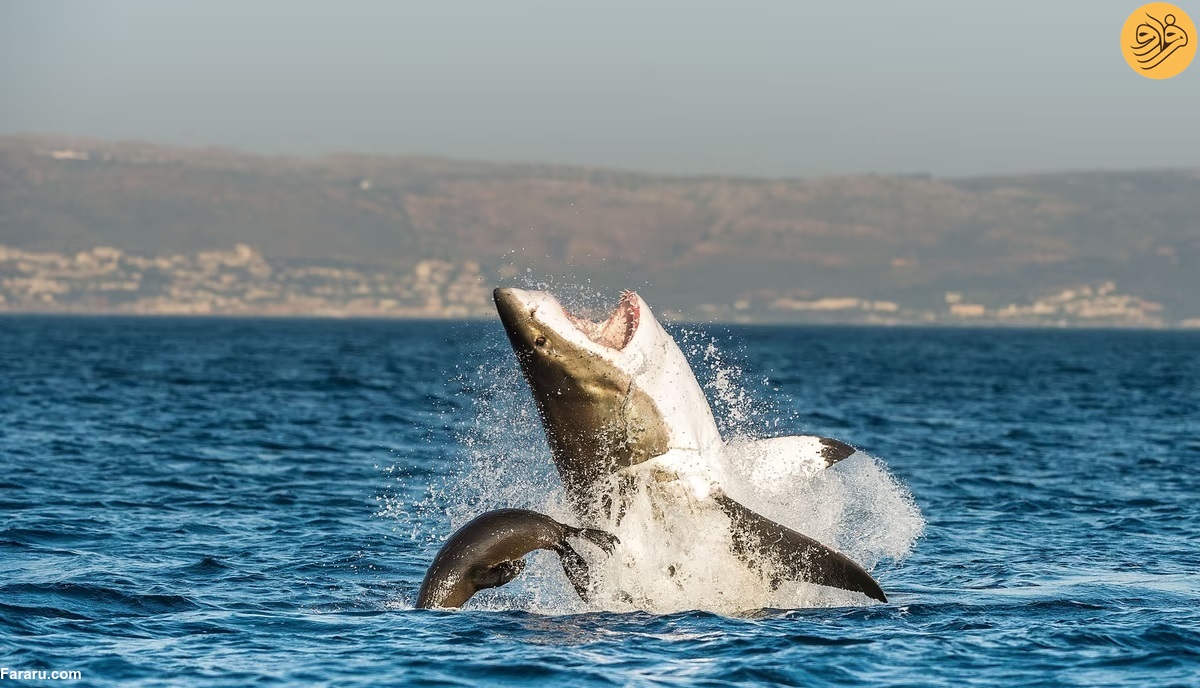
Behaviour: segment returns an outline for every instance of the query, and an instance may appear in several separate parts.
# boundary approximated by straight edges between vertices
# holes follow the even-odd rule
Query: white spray
[[[644,610],[662,613],[695,609],[731,614],[762,608],[791,608],[861,604],[869,600],[857,593],[800,582],[787,582],[774,589],[768,566],[753,568],[733,554],[729,518],[710,500],[700,499],[680,481],[659,482],[644,474],[628,497],[623,517],[594,525],[614,533],[622,542],[610,558],[582,543],[578,547],[591,562],[596,589],[588,604],[578,599],[551,553],[533,554],[523,576],[503,588],[478,593],[466,606],[479,609],[523,609],[544,613],[563,613],[597,609],[616,611]],[[719,467],[725,492],[751,510],[837,549],[867,567],[907,556],[925,524],[908,491],[875,459],[861,452],[828,469],[812,461],[797,461],[791,437],[763,443],[754,437],[779,419],[764,419],[763,407],[746,386],[743,370],[725,361],[716,343],[689,332],[680,337],[694,360],[700,360],[701,380],[733,439],[704,458]],[[466,459],[416,510],[419,514],[446,513],[454,529],[487,510],[508,507],[530,508],[567,523],[575,523],[544,440],[539,415],[514,363],[500,376],[491,362],[470,373],[475,416],[473,425],[459,434]],[[405,505],[388,505],[384,512],[410,519]]]

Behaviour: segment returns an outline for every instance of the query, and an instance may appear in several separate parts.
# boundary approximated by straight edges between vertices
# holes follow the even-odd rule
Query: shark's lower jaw
[[[615,310],[607,320],[599,322],[573,315],[564,309],[564,313],[573,326],[594,343],[618,351],[623,350],[633,338],[640,322],[640,306],[635,292],[626,290],[622,292],[621,297]]]

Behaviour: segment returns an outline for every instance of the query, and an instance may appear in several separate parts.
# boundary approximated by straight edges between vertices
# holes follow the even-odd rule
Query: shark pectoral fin
[[[479,589],[493,588],[502,586],[514,580],[526,567],[525,559],[505,560],[491,567],[481,567],[471,572],[471,579]]]
[[[807,480],[856,453],[856,448],[838,440],[817,436],[787,436],[729,445],[728,449],[744,468],[753,484],[761,486],[780,485],[795,480]]]
[[[564,572],[579,596],[585,602],[589,601],[589,596],[591,585],[590,573],[588,565],[581,555],[564,542],[558,550]]]
[[[887,598],[878,584],[862,567],[845,555],[830,548],[811,538],[765,518],[725,495],[716,495],[716,501],[732,521],[735,548],[740,556],[757,556],[769,559],[775,564],[774,577],[796,579],[818,584],[862,593],[875,600],[887,603]]]
[[[602,549],[606,554],[612,554],[616,545],[620,542],[617,537],[605,531],[601,530],[586,528],[574,528],[569,531],[570,535],[582,538],[594,544]]]
[[[825,460],[827,466],[832,466],[836,463],[856,453],[856,448],[843,442],[834,439],[823,437],[818,438],[821,447],[820,452],[821,457]]]

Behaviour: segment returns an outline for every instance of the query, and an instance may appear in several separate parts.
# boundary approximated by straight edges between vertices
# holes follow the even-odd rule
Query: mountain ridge
[[[326,261],[406,271],[427,260],[479,264],[481,279],[497,283],[530,274],[594,284],[600,290],[652,284],[660,304],[686,314],[706,304],[719,310],[749,298],[751,315],[776,302],[802,302],[839,297],[898,302],[919,310],[945,307],[948,292],[993,308],[1030,301],[1061,289],[1112,282],[1182,319],[1200,317],[1200,170],[1077,171],[945,179],[921,174],[780,178],[660,175],[598,168],[337,153],[315,157],[263,156],[226,149],[200,149],[67,137],[0,137],[0,243],[21,250],[75,252],[106,246],[144,255],[203,252],[249,244],[273,262]]]

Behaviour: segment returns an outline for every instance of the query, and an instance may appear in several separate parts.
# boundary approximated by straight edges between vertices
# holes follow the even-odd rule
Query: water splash
[[[760,608],[824,607],[868,603],[865,595],[795,581],[772,587],[770,566],[758,561],[753,569],[733,554],[729,518],[711,502],[697,502],[672,483],[640,483],[626,495],[623,515],[594,525],[616,534],[622,543],[610,558],[582,543],[578,549],[591,561],[596,590],[588,604],[579,600],[552,553],[533,553],[523,575],[505,587],[478,593],[467,608],[497,610],[519,609],[541,613],[570,613],[588,610],[674,612],[698,609],[733,615]],[[778,471],[790,458],[770,453],[739,451],[757,439],[797,429],[796,413],[785,414],[737,362],[737,355],[708,333],[683,328],[675,334],[713,406],[730,450],[721,455],[730,495],[754,511],[839,549],[870,569],[886,560],[903,560],[923,530],[924,522],[910,495],[878,459],[860,453],[830,469]],[[567,523],[575,523],[544,438],[540,418],[506,341],[488,346],[486,361],[454,378],[473,417],[455,432],[461,450],[456,466],[415,505],[390,504],[382,512],[403,522],[449,521],[439,539],[486,510],[509,507],[533,509]],[[536,283],[529,288],[553,288],[576,313],[609,308],[608,300],[585,285],[572,288]],[[765,465],[772,468],[772,480],[753,480]]]

